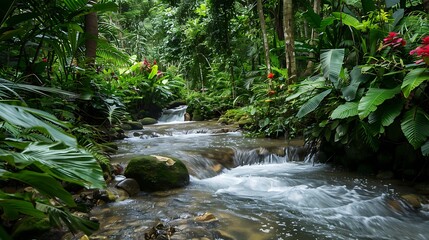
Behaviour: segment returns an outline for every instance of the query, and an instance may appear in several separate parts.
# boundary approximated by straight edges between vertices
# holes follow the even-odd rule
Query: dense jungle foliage
[[[106,143],[120,137],[119,124],[148,117],[156,118],[175,101],[186,102],[192,120],[220,118],[223,123],[239,122],[252,136],[292,138],[301,137],[319,146],[321,161],[340,163],[348,168],[374,174],[383,171],[390,171],[399,178],[424,181],[429,175],[429,107],[429,69],[429,0],[307,0],[303,1],[281,0],[70,0],[3,0],[0,12],[0,187],[1,239],[12,239],[20,222],[31,221],[53,227],[66,226],[71,232],[82,231],[89,234],[98,227],[96,223],[73,215],[73,211],[82,207],[74,201],[68,186],[75,185],[90,189],[105,187],[105,179],[111,171]]]

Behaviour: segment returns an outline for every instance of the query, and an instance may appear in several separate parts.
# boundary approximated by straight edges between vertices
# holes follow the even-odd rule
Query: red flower
[[[272,79],[274,78],[274,74],[273,73],[269,73],[267,76],[267,78]]]
[[[423,61],[427,63],[429,66],[429,36],[428,36],[422,39],[422,45],[409,52],[410,55],[414,55],[414,54],[422,58],[422,59],[416,61],[416,64],[422,63]]]
[[[393,48],[400,46],[404,46],[406,45],[406,41],[398,36],[398,33],[394,32],[390,32],[387,37],[383,39],[383,45],[385,46],[389,46]]]
[[[417,56],[426,57],[424,56],[429,56],[429,44],[427,45],[426,45],[418,47],[415,49],[411,51],[410,50],[410,55],[412,55],[416,54]]]
[[[46,63],[47,61],[48,63],[48,59],[44,57],[43,59],[42,57],[42,61]]]
[[[429,45],[429,36],[427,36],[422,39],[422,44],[425,45]]]

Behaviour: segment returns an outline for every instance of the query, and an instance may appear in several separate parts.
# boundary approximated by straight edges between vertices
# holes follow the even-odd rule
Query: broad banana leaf
[[[330,49],[328,50],[323,50],[320,56],[321,66],[323,73],[324,77],[330,80],[337,89],[339,86],[339,78],[341,71],[343,63],[345,51],[344,49]]]
[[[417,107],[415,107],[406,112],[401,122],[401,127],[402,131],[410,144],[416,149],[422,146],[426,142],[429,135],[429,115],[421,109]]]
[[[424,156],[429,156],[429,141],[426,141],[425,145],[424,143],[423,146],[421,147],[421,151]]]
[[[368,122],[371,124],[378,122],[384,127],[388,126],[393,123],[396,118],[397,117],[401,114],[403,107],[404,102],[399,100],[395,102],[396,98],[395,100],[386,101],[380,108],[370,114],[368,118]]]
[[[355,116],[359,115],[358,114],[358,103],[356,102],[347,102],[341,105],[340,105],[332,112],[330,117],[333,119],[343,119]]]
[[[332,89],[328,89],[318,94],[310,99],[310,100],[303,104],[297,114],[297,118],[301,118],[315,110],[320,104],[321,102],[325,97],[331,93]]]
[[[368,90],[364,97],[361,98],[358,108],[359,114],[360,119],[363,119],[367,117],[370,113],[375,111],[379,105],[380,105],[385,101],[392,98],[397,94],[400,92],[400,88],[398,87],[393,89],[389,89],[369,88]]]
[[[350,82],[349,86],[344,87],[341,89],[343,96],[344,97],[346,101],[353,101],[355,98],[360,85],[360,84],[365,82],[369,79],[369,75],[362,74],[362,68],[356,65],[350,73],[351,82]]]
[[[426,68],[416,68],[418,69],[414,69],[408,73],[405,77],[401,87],[405,97],[409,96],[412,90],[419,86],[425,81],[429,80],[429,73]]]

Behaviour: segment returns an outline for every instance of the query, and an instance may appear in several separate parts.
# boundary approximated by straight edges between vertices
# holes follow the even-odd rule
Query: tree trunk
[[[423,6],[426,13],[428,13],[429,11],[429,0],[423,0]]]
[[[267,68],[267,73],[270,73],[271,71],[270,57],[269,50],[268,40],[266,31],[266,27],[264,15],[263,10],[262,0],[257,0],[257,8],[259,16],[261,26],[261,30],[263,39],[264,50],[265,56],[265,61]]]
[[[86,40],[85,44],[86,50],[85,54],[86,54],[87,65],[90,66],[94,66],[95,64],[96,52],[97,45],[98,31],[98,21],[96,12],[91,12],[85,16],[85,26]],[[95,4],[97,0],[89,0],[87,4]]]
[[[320,14],[321,8],[321,0],[314,0],[313,5],[313,10],[316,14]],[[316,45],[316,43],[315,39],[318,38],[318,32],[317,34],[316,29],[313,28],[311,32],[311,39],[310,43],[312,46]],[[310,75],[313,70],[314,62],[311,60],[309,60],[304,74],[306,75]],[[309,58],[311,59],[315,57],[314,51],[309,54]]]
[[[292,0],[283,0],[283,19],[284,33],[285,45],[286,67],[288,70],[289,79],[288,82],[290,84],[294,82],[296,78],[296,64],[295,53],[294,42],[293,17]]]

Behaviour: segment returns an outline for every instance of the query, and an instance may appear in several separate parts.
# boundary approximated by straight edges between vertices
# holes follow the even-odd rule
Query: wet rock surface
[[[126,168],[124,174],[126,177],[135,179],[140,187],[140,190],[145,191],[154,192],[152,191],[166,190],[174,188],[183,187],[189,184],[189,174],[185,165],[179,159],[175,159],[154,155],[149,156],[142,156],[131,159]]]

